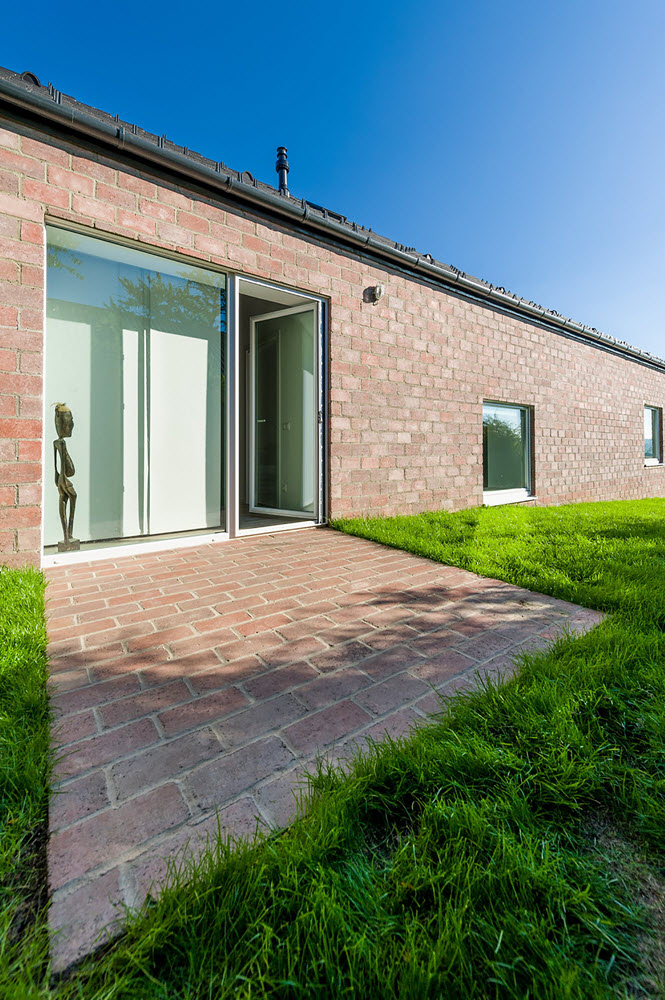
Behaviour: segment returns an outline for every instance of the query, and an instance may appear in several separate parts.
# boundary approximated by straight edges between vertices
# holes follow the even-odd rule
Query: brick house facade
[[[0,560],[6,564],[41,563],[43,550],[44,440],[54,436],[44,390],[45,303],[47,263],[46,228],[106,240],[109,247],[136,248],[172,262],[195,263],[232,282],[258,278],[269,302],[292,306],[291,291],[321,307],[320,502],[315,520],[349,515],[411,513],[436,509],[454,510],[483,504],[483,401],[522,407],[528,414],[528,502],[542,504],[665,496],[661,441],[654,443],[656,459],[645,464],[643,415],[647,406],[659,418],[665,402],[665,362],[469,277],[312,206],[76,102],[29,76],[0,71]],[[237,439],[227,444],[227,490],[236,489],[244,452]],[[230,300],[227,321],[229,372],[233,371],[234,327],[240,316]],[[227,495],[225,530],[233,535],[239,528],[237,497]],[[228,390],[242,408],[242,389],[230,378]],[[50,468],[46,468],[47,496],[56,497]],[[385,291],[372,302],[377,285]]]

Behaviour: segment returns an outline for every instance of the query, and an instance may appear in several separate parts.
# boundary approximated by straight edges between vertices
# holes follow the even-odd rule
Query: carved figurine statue
[[[56,403],[55,408],[55,425],[58,438],[53,442],[54,450],[55,481],[59,494],[59,513],[65,541],[58,543],[58,551],[75,551],[80,549],[80,542],[73,537],[73,528],[77,494],[69,477],[75,475],[75,467],[68,451],[65,439],[71,437],[74,424],[72,412],[65,403]]]

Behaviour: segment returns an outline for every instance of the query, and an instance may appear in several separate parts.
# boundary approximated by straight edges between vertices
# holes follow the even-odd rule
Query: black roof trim
[[[578,339],[604,348],[661,371],[665,371],[665,360],[514,294],[435,259],[431,255],[380,236],[336,213],[310,202],[281,194],[273,187],[257,180],[247,171],[239,172],[159,136],[93,107],[81,103],[57,90],[50,84],[42,86],[35,75],[27,71],[19,74],[0,66],[0,105],[14,114],[24,112],[100,143],[175,174],[220,190],[235,200],[259,206],[283,218],[312,230],[327,233],[383,262],[388,261],[433,283],[465,293],[559,330]]]

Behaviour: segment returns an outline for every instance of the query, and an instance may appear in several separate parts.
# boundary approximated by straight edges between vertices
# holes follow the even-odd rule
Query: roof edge
[[[63,104],[61,93],[50,86],[46,89],[12,73],[19,83],[0,75],[0,108],[8,105],[11,111],[36,116],[70,132],[94,140],[116,152],[120,152],[221,192],[232,199],[262,209],[313,231],[330,235],[348,245],[446,288],[458,291],[554,328],[560,332],[664,372],[665,360],[514,294],[409,248],[405,248],[318,206],[280,193],[267,185],[244,180],[244,174],[185,150],[180,153],[173,143],[164,144],[164,137],[143,138],[134,128],[103,112],[92,115],[71,97]]]

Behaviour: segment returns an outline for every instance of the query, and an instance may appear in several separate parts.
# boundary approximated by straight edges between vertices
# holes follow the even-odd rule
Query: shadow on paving
[[[188,847],[196,851],[210,835],[251,837],[258,827],[279,829],[293,817],[296,792],[322,753],[332,761],[345,761],[363,741],[402,736],[440,708],[440,698],[483,677],[511,671],[517,655],[545,646],[564,631],[582,632],[602,619],[599,613],[331,530],[306,530],[265,537],[265,545],[228,543],[97,564],[50,570],[51,669],[56,717],[54,739],[59,748],[58,786],[52,802],[49,865],[55,966],[61,970],[88,952],[103,929],[119,926],[123,906],[136,907],[165,880],[168,859]]]

